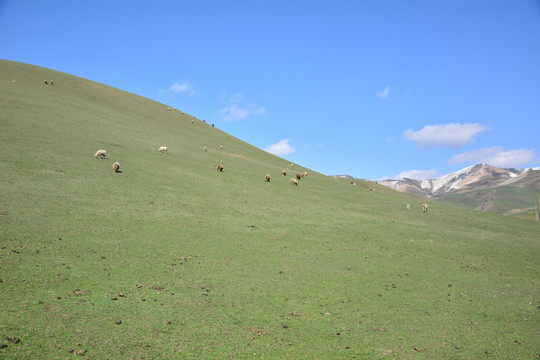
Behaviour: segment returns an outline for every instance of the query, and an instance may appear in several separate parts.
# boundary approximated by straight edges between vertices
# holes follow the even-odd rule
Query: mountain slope
[[[537,356],[537,318],[540,248],[537,222],[488,214],[431,202],[428,214],[421,211],[422,199],[381,186],[369,192],[369,182],[331,178],[267,153],[186,114],[167,110],[167,105],[53,70],[0,60],[0,346],[0,359],[72,358],[75,353],[98,359],[192,359],[264,359],[425,358],[479,358],[488,350],[502,358],[532,358]],[[289,178],[302,171],[310,173],[295,186],[289,185]],[[94,152],[106,148],[109,159],[94,159]],[[121,173],[113,173],[112,162],[119,160]],[[169,155],[158,152],[161,145],[168,146]],[[217,164],[224,164],[224,172],[216,171]],[[271,174],[271,182],[264,182],[264,174]],[[54,85],[44,84],[43,79],[54,80]]]
[[[477,164],[435,179],[421,180],[410,179],[394,180],[383,180],[378,183],[402,192],[427,195],[435,199],[455,205],[508,215],[526,215],[535,209],[537,194],[540,190],[540,169],[503,169],[485,164]]]

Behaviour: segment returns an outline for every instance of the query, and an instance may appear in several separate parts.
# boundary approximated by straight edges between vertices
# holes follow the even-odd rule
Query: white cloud
[[[395,179],[403,179],[405,178],[422,180],[427,179],[433,179],[438,177],[438,172],[435,168],[430,170],[410,170],[404,171],[392,178]]]
[[[391,85],[387,85],[382,92],[377,92],[377,96],[381,99],[385,99],[390,95],[390,91],[392,87]]]
[[[225,103],[229,105],[219,110],[219,114],[221,118],[225,121],[238,121],[243,119],[251,115],[263,115],[267,114],[267,109],[252,102],[244,104],[245,98],[242,93],[238,93],[229,97],[225,95],[219,96],[219,101]]]
[[[278,143],[271,145],[265,149],[264,150],[272,154],[280,156],[282,155],[286,155],[294,152],[295,150],[289,143],[290,139],[286,138],[281,140]]]
[[[170,91],[174,93],[187,92],[191,93],[189,94],[191,95],[195,94],[195,92],[192,84],[188,81],[187,81],[183,83],[174,82],[169,88]]]
[[[236,121],[241,120],[248,116],[249,114],[249,110],[245,108],[240,108],[237,104],[233,104],[229,106],[224,108],[219,111],[221,118],[225,121]]]
[[[263,115],[267,114],[267,112],[266,108],[262,107],[258,107],[260,108],[255,108],[250,111],[253,115]]]
[[[487,127],[474,123],[465,124],[451,123],[452,124],[440,125],[428,125],[418,131],[414,131],[410,129],[405,131],[403,137],[407,140],[415,141],[418,147],[423,149],[439,147],[444,147],[457,148],[468,143],[473,142],[476,135],[488,129]]]
[[[531,149],[521,149],[504,151],[502,147],[498,147],[483,148],[472,151],[459,154],[452,156],[449,161],[450,164],[456,164],[470,162],[474,164],[483,163],[498,167],[509,168],[518,168],[524,164],[533,163],[536,156],[535,150]]]

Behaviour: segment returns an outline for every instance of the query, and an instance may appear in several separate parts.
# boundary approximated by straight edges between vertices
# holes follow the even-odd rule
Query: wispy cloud
[[[280,156],[289,154],[294,152],[296,150],[290,144],[289,146],[290,139],[286,138],[264,149],[266,151],[272,154]]]
[[[495,146],[497,147],[483,148],[472,151],[459,154],[452,156],[449,161],[449,164],[456,164],[469,162],[474,164],[479,163],[483,163],[499,167],[507,168],[511,168],[515,167],[518,168],[525,164],[534,162],[536,155],[535,149],[521,149],[504,151],[503,147]]]
[[[382,92],[377,92],[377,96],[381,99],[385,99],[390,95],[390,91],[392,87],[391,85],[387,85]]]
[[[405,178],[422,180],[427,179],[432,179],[437,178],[439,172],[435,169],[431,169],[429,170],[407,170],[402,172],[394,177],[392,178],[395,179],[403,179]]]
[[[241,120],[248,116],[250,114],[249,113],[248,109],[244,108],[240,108],[237,104],[233,104],[224,108],[219,111],[221,118],[225,121],[236,121]]]
[[[260,106],[253,102],[246,102],[245,97],[242,93],[238,93],[231,96],[222,95],[219,99],[219,101],[227,104],[228,105],[218,111],[221,118],[225,121],[238,121],[243,119],[251,115],[264,115],[268,112],[265,107]]]
[[[174,93],[188,92],[191,95],[195,94],[195,91],[193,86],[191,82],[187,81],[182,83],[176,82],[174,82],[169,88],[170,91]]]
[[[416,142],[417,146],[422,149],[426,149],[440,147],[458,148],[466,144],[474,141],[475,136],[487,130],[488,128],[479,124],[473,123],[466,124],[452,123],[451,124],[441,125],[428,125],[418,131],[414,131],[410,129],[405,131],[403,137],[407,140]]]

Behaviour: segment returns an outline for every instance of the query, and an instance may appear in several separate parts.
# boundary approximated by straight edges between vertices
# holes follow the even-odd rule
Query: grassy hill
[[[540,223],[475,211],[433,202],[428,213],[421,213],[421,200],[372,183],[330,178],[273,156],[190,116],[154,101],[53,70],[0,60],[0,336],[0,359],[64,359],[78,353],[92,359],[253,359],[421,359],[536,358],[539,353],[539,295]],[[292,173],[308,171],[297,187],[288,184]],[[94,152],[106,148],[108,160],[94,159]],[[112,172],[113,161],[121,162],[121,173]],[[157,152],[160,145],[169,146],[169,155]],[[215,171],[218,164],[224,164],[223,173]],[[272,175],[269,184],[263,180],[266,173]],[[55,81],[45,86],[43,79]]]

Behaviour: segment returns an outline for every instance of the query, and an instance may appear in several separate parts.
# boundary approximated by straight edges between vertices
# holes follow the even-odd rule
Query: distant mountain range
[[[540,168],[516,169],[504,169],[485,164],[477,164],[435,179],[419,180],[415,179],[383,180],[377,182],[398,191],[423,195],[430,197],[436,200],[483,211],[493,212],[507,215],[536,216],[540,190]]]

